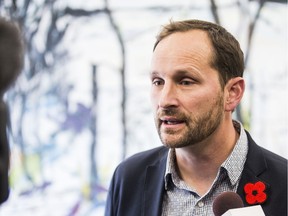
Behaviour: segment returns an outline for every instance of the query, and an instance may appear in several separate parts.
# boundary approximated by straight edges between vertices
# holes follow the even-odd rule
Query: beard
[[[180,148],[190,146],[200,142],[204,140],[212,134],[218,127],[222,120],[224,115],[223,101],[223,97],[220,93],[215,102],[209,106],[207,111],[203,112],[196,116],[190,115],[180,112],[178,108],[173,107],[164,109],[159,112],[157,116],[155,121],[157,126],[157,130],[160,138],[163,144],[164,145],[170,148]],[[178,119],[185,123],[186,127],[180,131],[175,130],[171,129],[161,129],[162,122],[159,117],[164,115],[173,117]]]

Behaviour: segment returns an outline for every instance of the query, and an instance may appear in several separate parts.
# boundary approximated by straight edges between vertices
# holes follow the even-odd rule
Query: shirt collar
[[[222,164],[219,169],[223,168],[226,170],[230,181],[232,185],[235,185],[239,180],[244,167],[248,150],[248,140],[243,126],[239,121],[233,120],[233,123],[234,127],[239,134],[239,137],[231,153],[228,157]],[[167,191],[170,181],[170,180],[174,181],[179,179],[175,167],[175,149],[170,148],[168,154],[166,164],[165,179],[165,188]]]
[[[237,131],[239,134],[239,138],[235,145],[233,150],[226,160],[222,163],[221,167],[223,167],[227,172],[232,185],[236,184],[240,178],[241,174],[243,170],[247,155],[248,151],[248,140],[243,126],[240,122],[236,121],[233,121],[234,127]]]
[[[171,181],[171,176],[173,180],[172,174],[175,175],[175,174],[177,175],[175,168],[175,149],[171,148],[170,148],[168,152],[167,160],[166,163],[165,180],[165,189],[168,190],[169,182],[170,179]]]

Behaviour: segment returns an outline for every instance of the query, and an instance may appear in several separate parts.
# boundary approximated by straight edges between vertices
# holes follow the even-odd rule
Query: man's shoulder
[[[168,148],[164,147],[165,146],[161,146],[155,148],[137,153],[129,157],[124,160],[118,165],[116,169],[116,173],[134,173],[143,172],[143,168],[150,166],[154,166],[166,164],[166,160],[168,152]]]
[[[140,152],[133,155],[124,160],[120,165],[123,164],[125,165],[130,164],[143,164],[147,165],[151,164],[151,165],[159,162],[160,161],[161,161],[167,157],[168,150],[169,149],[163,146],[161,146],[155,148]]]
[[[120,163],[117,167],[114,174],[116,179],[134,179],[136,176],[138,180],[145,175],[145,171],[147,167],[156,166],[158,166],[165,169],[166,164],[166,160],[168,152],[168,148],[164,147],[158,147],[152,149],[137,153],[129,157]]]
[[[256,144],[254,140],[253,140],[251,136],[247,131],[248,141],[249,143],[248,158],[253,159],[258,159],[254,157],[258,157],[262,155],[264,156],[266,163],[272,164],[276,164],[282,168],[288,167],[287,166],[287,159],[265,148]]]
[[[266,149],[262,147],[260,147],[262,150],[264,156],[269,166],[269,164],[275,164],[275,168],[276,167],[283,169],[286,169],[287,171],[287,161],[288,163],[287,159]]]
[[[262,173],[265,177],[266,175],[270,178],[280,178],[284,180],[287,179],[287,166],[288,162],[287,159],[263,147],[256,144],[250,136],[248,133],[249,148],[247,158],[247,163],[246,163],[249,168],[256,171],[257,172],[263,170],[264,167],[266,171]]]

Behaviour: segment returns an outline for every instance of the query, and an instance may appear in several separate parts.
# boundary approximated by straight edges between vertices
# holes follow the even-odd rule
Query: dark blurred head
[[[5,92],[13,83],[16,79],[20,72],[22,68],[23,62],[23,47],[22,36],[19,28],[17,24],[11,21],[6,20],[0,17],[0,204],[4,202],[8,199],[9,193],[9,182],[8,178],[9,166],[9,145],[7,133],[7,127],[9,120],[9,114],[7,105],[3,102],[3,96]]]
[[[21,70],[23,65],[23,43],[22,36],[20,30],[18,26],[15,22],[6,20],[6,19],[0,17],[0,98],[9,87],[15,81]]]

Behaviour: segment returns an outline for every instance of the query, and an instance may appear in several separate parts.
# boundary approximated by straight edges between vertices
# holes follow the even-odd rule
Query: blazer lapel
[[[165,151],[160,152],[161,156],[160,155],[160,160],[155,164],[147,167],[146,172],[146,176],[144,188],[144,199],[142,207],[142,215],[145,216],[157,216],[161,215],[161,211],[164,188],[164,179],[166,163],[167,153],[167,149],[163,150]]]
[[[259,177],[261,174],[267,170],[267,166],[265,158],[263,155],[262,150],[252,139],[249,133],[247,132],[248,141],[248,145],[249,147],[246,161],[242,174],[237,191],[237,192],[241,197],[244,201],[245,199],[244,186],[248,183],[255,183],[259,181],[261,181],[266,184],[267,190],[268,192],[269,190],[269,184],[263,180]],[[247,202],[243,204],[247,205]]]

